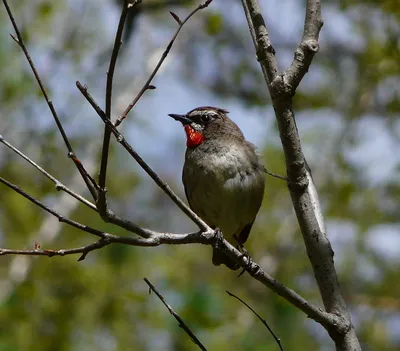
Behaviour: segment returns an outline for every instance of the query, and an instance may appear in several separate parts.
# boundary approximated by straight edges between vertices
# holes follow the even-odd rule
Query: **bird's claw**
[[[214,231],[215,243],[215,249],[219,249],[222,242],[223,242],[224,238],[221,230],[217,226]]]
[[[253,262],[253,261],[250,255],[241,242],[239,238],[235,235],[233,235],[233,237],[237,242],[237,249],[242,252],[242,254],[240,258],[244,258],[243,257],[247,258],[247,262],[245,266],[244,266],[242,270],[237,277],[238,278],[246,271],[250,268]]]

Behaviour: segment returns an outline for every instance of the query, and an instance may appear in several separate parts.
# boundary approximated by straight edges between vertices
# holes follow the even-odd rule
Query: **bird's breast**
[[[249,155],[239,147],[233,145],[229,149],[223,148],[216,152],[200,152],[195,149],[187,151],[183,175],[183,181],[190,206],[197,213],[210,225],[220,227],[224,234],[229,236],[238,232],[246,225],[254,220],[262,201],[265,180],[262,168],[255,153]]]

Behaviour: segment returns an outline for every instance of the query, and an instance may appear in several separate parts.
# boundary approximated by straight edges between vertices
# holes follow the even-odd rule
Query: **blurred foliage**
[[[399,232],[400,225],[399,128],[400,100],[400,8],[396,0],[324,1],[325,25],[321,34],[321,48],[296,95],[294,103],[305,149],[323,202],[341,284],[365,350],[398,350],[400,346],[399,258],[389,253],[391,244],[386,232]],[[83,262],[76,262],[77,257],[0,257],[0,351],[29,350],[191,350],[196,348],[154,294],[150,295],[142,277],[147,277],[188,324],[209,350],[269,350],[277,350],[277,344],[250,311],[224,292],[230,290],[245,300],[263,316],[282,341],[285,350],[333,350],[334,346],[324,330],[284,300],[245,275],[236,280],[236,273],[211,266],[211,249],[201,246],[166,246],[155,248],[140,248],[114,245],[89,254]],[[76,78],[86,83],[98,101],[102,102],[105,74],[121,1],[21,1],[10,3],[25,39],[78,155],[92,174],[96,175],[103,128],[85,102],[73,89]],[[184,30],[175,48],[180,63],[175,72],[190,90],[199,87],[225,100],[227,109],[234,100],[261,115],[271,114],[268,97],[240,5],[230,0],[230,13],[218,2],[196,16]],[[74,169],[22,54],[7,34],[13,32],[3,8],[0,15],[0,133],[56,177],[82,194],[88,195]],[[322,304],[304,248],[285,183],[269,176],[262,210],[246,248],[268,272],[315,304]],[[145,180],[120,148],[112,143],[108,181],[109,200],[113,210],[143,226],[177,232],[194,229],[187,220],[151,182]],[[45,248],[71,248],[91,243],[95,238],[60,223],[8,188],[0,186],[0,246],[7,248],[33,248],[35,240]],[[177,28],[167,11],[171,9],[181,17],[195,1],[145,1],[143,7],[129,19],[123,48],[133,46],[144,58],[119,57],[121,72],[116,74],[114,100],[128,88],[133,75],[141,73],[151,51],[159,45],[159,39]],[[53,184],[0,143],[0,175],[70,217],[85,224],[121,235],[131,235],[100,220],[95,213],[55,191]],[[301,36],[301,25],[295,35],[283,31],[289,24],[282,25],[268,13],[266,18],[281,67],[286,67]],[[285,174],[282,150],[278,143],[276,126],[266,132],[263,155],[267,168],[276,173]],[[374,162],[362,163],[369,152],[352,154],[366,144],[371,145],[383,135],[396,146],[392,149],[379,149],[379,160],[395,161],[393,168],[379,170]],[[157,172],[182,194],[178,178],[155,166]],[[370,125],[380,127],[376,135],[363,135]],[[385,253],[374,246],[386,241]],[[370,240],[383,231],[382,240]],[[153,104],[152,96],[146,96],[146,104]],[[146,128],[137,121],[136,128]]]

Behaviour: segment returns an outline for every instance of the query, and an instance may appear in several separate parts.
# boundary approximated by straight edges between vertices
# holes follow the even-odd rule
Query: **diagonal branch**
[[[168,55],[178,35],[185,24],[196,12],[209,6],[209,4],[214,0],[208,0],[196,7],[182,22],[176,14],[170,12],[173,17],[177,22],[179,26],[174,35],[170,41],[166,49],[163,53],[159,61],[148,79],[145,83],[142,88],[133,100],[127,107],[120,117],[119,116],[115,123],[115,126],[118,127],[127,116],[131,110],[136,104],[142,96],[146,90],[148,90],[153,79],[157,73],[159,69]]]
[[[172,308],[166,301],[165,299],[150,282],[147,278],[144,278],[144,280],[149,287],[149,291],[153,291],[165,306],[173,317],[178,321],[180,327],[188,334],[191,339],[201,350],[206,351],[208,351],[207,350],[196,336],[184,322],[180,317]]]
[[[86,184],[87,187],[91,193],[92,197],[95,199],[97,198],[96,185],[95,181],[86,171],[83,165],[80,161],[76,156],[66,134],[59,118],[52,102],[43,84],[39,74],[32,60],[26,47],[20,32],[7,1],[8,0],[2,0],[15,31],[17,38],[11,35],[13,39],[20,47],[24,53],[33,73],[38,84],[43,94],[45,100],[49,108],[62,137],[66,146],[68,150],[68,157],[72,159],[74,163],[81,175]]]
[[[125,139],[123,135],[118,130],[109,119],[107,119],[105,114],[92,97],[87,90],[87,87],[82,85],[78,80],[76,84],[78,88],[98,114],[105,124],[107,124],[109,128],[116,138],[118,142],[123,146],[142,168],[153,180],[170,198],[184,213],[198,225],[198,227],[204,231],[209,231],[212,229],[178,197],[169,186],[169,185],[162,181],[157,174],[137,153]]]
[[[0,249],[0,255],[12,254],[21,255],[31,255],[62,256],[68,254],[83,253],[79,260],[83,260],[90,251],[96,250],[112,243],[118,243],[135,246],[149,247],[158,246],[164,244],[174,245],[183,244],[202,244],[215,246],[218,240],[218,248],[240,264],[254,278],[287,300],[288,302],[297,307],[311,318],[327,327],[333,325],[341,326],[339,317],[335,315],[323,311],[319,308],[311,304],[301,296],[281,283],[271,276],[249,257],[244,255],[228,242],[224,239],[221,243],[213,231],[200,231],[192,233],[184,234],[162,233],[141,228],[136,234],[143,236],[143,231],[147,236],[143,238],[118,236],[101,231],[72,220],[62,215],[25,192],[14,184],[0,177],[0,182],[7,186],[26,198],[33,203],[57,218],[61,222],[101,238],[96,242],[84,247],[72,249],[50,250],[22,250]]]
[[[350,316],[343,298],[333,260],[333,251],[325,232],[325,227],[318,195],[310,171],[303,154],[292,105],[292,98],[301,79],[307,71],[314,55],[318,48],[318,35],[322,25],[321,6],[319,0],[307,0],[304,33],[300,47],[303,56],[299,56],[297,49],[294,62],[289,69],[283,72],[276,72],[274,67],[271,63],[271,51],[268,45],[262,46],[268,33],[257,0],[241,0],[243,5],[258,56],[263,51],[261,57],[265,59],[259,61],[272,99],[285,157],[288,180],[288,186],[305,245],[321,295],[326,311],[339,317],[339,324],[323,324],[334,341],[338,350],[362,350],[351,322]]]
[[[256,316],[266,327],[275,340],[279,347],[281,351],[284,351],[282,346],[281,344],[281,340],[277,337],[273,331],[269,326],[265,319],[264,319],[250,306],[244,301],[240,298],[234,294],[226,290],[227,294],[230,296],[235,298],[243,304],[256,315]]]
[[[214,235],[213,231],[209,232],[197,232],[185,234],[162,233],[137,226],[138,230],[134,233],[145,237],[144,238],[119,236],[107,233],[70,219],[64,216],[52,208],[46,205],[42,202],[24,191],[16,185],[1,177],[0,178],[0,183],[2,183],[27,199],[36,205],[57,218],[60,222],[65,223],[73,227],[89,233],[98,237],[108,243],[122,243],[134,246],[157,246],[163,244],[186,244],[193,243],[210,244],[213,240]],[[21,249],[19,253],[24,252]]]
[[[97,209],[95,205],[80,195],[70,189],[50,174],[40,166],[19,150],[15,147],[9,143],[0,135],[0,142],[8,147],[32,165],[48,178],[54,183],[57,191],[61,190],[67,193],[79,201],[97,212]]]

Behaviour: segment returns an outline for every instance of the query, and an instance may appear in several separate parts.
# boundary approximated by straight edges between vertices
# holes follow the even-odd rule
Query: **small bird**
[[[244,244],[248,238],[253,224],[262,202],[265,184],[265,168],[260,162],[254,145],[247,141],[239,127],[227,116],[228,112],[221,108],[206,106],[196,108],[183,115],[177,114],[168,114],[174,119],[182,123],[187,137],[185,160],[182,177],[186,196],[190,207],[197,214],[213,229],[220,229],[226,240],[233,244]],[[214,248],[212,260],[214,265],[223,264],[234,271],[240,267],[237,263],[221,251]]]

